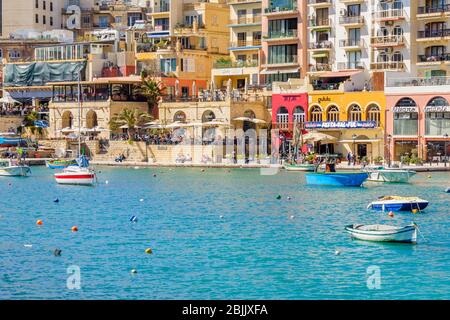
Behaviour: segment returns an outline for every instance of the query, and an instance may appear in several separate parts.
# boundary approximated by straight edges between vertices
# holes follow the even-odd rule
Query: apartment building
[[[211,80],[211,71],[214,61],[228,57],[229,35],[227,26],[229,18],[229,9],[224,0],[197,1],[185,0],[183,1],[165,1],[150,3],[149,12],[150,31],[146,32],[136,45],[137,72],[146,69],[159,75],[186,79]]]
[[[44,31],[62,28],[61,27],[61,10],[63,7],[66,0],[3,0],[0,1],[1,15],[0,37],[5,38],[9,38],[10,34],[19,30],[25,30]]]
[[[233,88],[242,89],[249,86],[256,86],[262,84],[262,77],[260,74],[260,69],[262,45],[262,0],[227,0],[230,10],[229,22],[228,27],[230,32],[229,57],[215,62],[212,72],[212,77],[217,84],[224,87],[230,78]]]
[[[307,50],[305,49],[307,45],[307,31],[303,15],[306,11],[306,2],[303,0],[263,0],[262,33],[262,59],[261,67],[264,69],[260,72],[264,75],[265,83],[270,84],[275,81],[286,81],[290,78],[303,78],[307,70]]]

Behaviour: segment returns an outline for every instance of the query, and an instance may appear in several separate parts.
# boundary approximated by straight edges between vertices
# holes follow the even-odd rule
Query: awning
[[[264,75],[271,74],[276,74],[281,73],[279,74],[288,73],[294,73],[299,72],[299,69],[301,68],[296,67],[298,68],[284,69],[278,69],[280,68],[272,69],[267,69],[267,68],[261,71],[260,74],[266,74]]]
[[[392,109],[392,111],[395,113],[417,113],[418,111],[418,107],[416,106],[397,106]]]
[[[426,106],[424,110],[426,112],[450,112],[450,106],[434,106],[428,105],[430,106]]]
[[[252,122],[256,124],[264,124],[267,122],[265,121],[260,119],[245,117],[239,117],[232,120],[235,121],[247,121]]]
[[[341,143],[364,143],[375,142],[379,142],[383,140],[379,139],[358,139],[354,140],[348,139],[346,140],[340,140],[336,142]]]
[[[316,58],[324,58],[329,56],[328,53],[316,53],[311,55],[313,56],[311,57]]]
[[[333,78],[346,77],[350,77],[356,74],[358,74],[362,72],[362,70],[356,70],[354,71],[343,71],[327,72],[319,75],[318,77],[323,78]]]

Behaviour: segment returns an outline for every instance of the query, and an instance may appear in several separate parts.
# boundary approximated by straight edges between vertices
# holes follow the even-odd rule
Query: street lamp
[[[390,133],[387,137],[388,143],[388,166],[390,169],[391,165],[391,158],[390,149],[392,136]]]
[[[444,165],[446,168],[447,160],[447,145],[448,137],[449,137],[448,133],[446,133],[442,136],[445,138],[444,147],[445,151],[444,149]]]
[[[357,137],[357,135],[355,134],[352,135],[353,143],[353,156],[356,161],[356,148],[355,141]]]

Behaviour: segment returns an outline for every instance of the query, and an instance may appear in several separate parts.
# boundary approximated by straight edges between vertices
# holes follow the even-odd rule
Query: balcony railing
[[[364,45],[364,43],[362,39],[346,39],[344,40],[340,40],[339,42],[339,46],[342,47],[363,47]]]
[[[364,69],[364,66],[362,62],[358,61],[353,61],[355,62],[338,62],[337,66],[338,70],[356,69]]]
[[[340,83],[313,83],[312,85],[314,90],[339,90],[340,86]]]
[[[250,41],[244,40],[240,40],[232,42],[230,42],[230,47],[234,47],[232,48],[239,47],[256,46],[260,46],[261,44],[261,40],[259,39],[255,39]]]
[[[298,30],[294,29],[293,30],[281,31],[269,31],[269,33],[265,35],[264,34],[264,38],[269,39],[273,39],[292,38],[297,38],[298,34]]]
[[[450,61],[450,54],[446,53],[438,55],[418,55],[418,62],[443,62]]]
[[[240,4],[256,2],[261,2],[261,0],[228,0],[227,3],[228,4]]]
[[[285,57],[285,60],[276,60],[268,61],[267,65],[274,65],[291,64],[298,63],[298,56],[296,55],[290,55]]]
[[[435,86],[450,85],[450,77],[442,77],[425,77],[403,78],[387,78],[386,87],[399,87],[420,86]]]
[[[298,8],[297,7],[296,1],[291,1],[291,3],[285,6],[275,7],[276,6],[271,6],[267,8],[265,8],[265,14],[271,14],[282,13],[292,11],[297,11]]]
[[[307,4],[308,3],[310,5],[329,4],[331,5],[332,1],[332,0],[308,0]]]
[[[444,4],[446,5],[430,6],[424,6],[418,7],[417,15],[418,14],[426,14],[439,13],[450,12],[450,4]]]
[[[308,26],[311,27],[325,27],[330,26],[331,22],[331,20],[329,19],[315,19],[311,17],[310,17],[308,21]]]
[[[419,39],[423,38],[427,38],[444,37],[450,36],[450,29],[443,29],[439,30],[430,30],[418,31],[418,37]]]
[[[404,18],[405,16],[405,14],[403,8],[400,8],[396,9],[391,9],[379,11],[373,13],[373,18],[377,20],[382,20],[393,19]]]
[[[400,61],[393,61],[389,62],[381,62],[371,63],[371,69],[374,70],[403,70],[405,69],[405,65],[404,62]]]
[[[314,43],[315,42],[309,43],[308,48],[312,50],[329,49],[333,48],[332,47],[332,42],[330,41],[320,41],[322,42],[318,42]]]
[[[330,71],[332,70],[331,65],[332,64],[321,63],[317,63],[317,64],[310,66],[310,72],[315,72]]]
[[[213,64],[213,68],[218,69],[237,68],[252,67],[256,67],[259,65],[257,60],[253,60],[255,61],[233,61],[235,62],[230,61],[216,62]]]
[[[169,12],[170,10],[170,4],[166,3],[167,4],[164,4],[159,7],[153,8],[149,8],[147,9],[149,13],[162,13]]]
[[[261,16],[253,16],[249,17],[238,17],[240,18],[230,20],[230,24],[235,25],[239,25],[252,24],[261,23]]]
[[[371,40],[371,44],[374,46],[388,46],[401,45],[405,43],[405,40],[403,35],[391,35],[389,36],[380,36],[372,37]]]
[[[339,19],[339,23],[342,24],[360,24],[364,23],[364,17],[362,16],[340,16]]]

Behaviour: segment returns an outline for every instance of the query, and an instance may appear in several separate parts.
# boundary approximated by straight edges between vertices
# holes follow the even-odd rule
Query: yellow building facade
[[[370,162],[377,160],[385,154],[384,138],[386,101],[384,92],[380,91],[343,92],[335,90],[331,91],[314,91],[308,93],[308,110],[307,121],[304,128],[309,131],[318,131],[334,137],[335,139],[319,146],[319,151],[324,154],[325,152],[340,154],[345,159],[349,153],[355,154],[358,159],[366,159]]]

